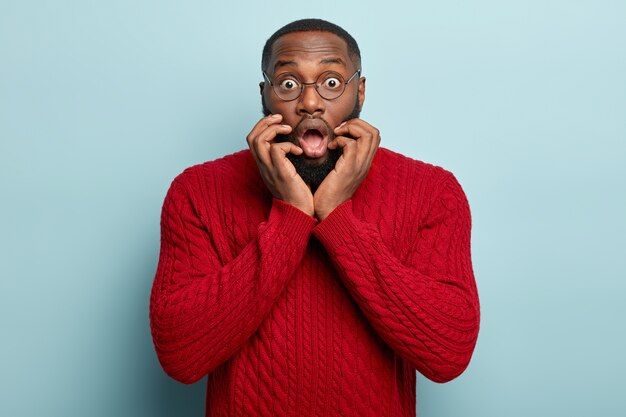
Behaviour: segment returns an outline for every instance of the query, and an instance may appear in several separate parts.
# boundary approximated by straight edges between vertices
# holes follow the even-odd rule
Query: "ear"
[[[259,84],[261,97],[263,95],[265,84],[265,82],[260,82]]]
[[[359,108],[362,108],[363,104],[365,100],[365,96],[366,78],[364,77],[360,77],[359,80],[358,90],[358,94]]]

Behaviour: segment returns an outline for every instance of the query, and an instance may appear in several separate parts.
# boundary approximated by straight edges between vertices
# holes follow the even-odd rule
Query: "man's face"
[[[313,86],[306,86],[300,97],[292,101],[285,101],[279,98],[267,82],[260,84],[264,114],[281,114],[283,118],[282,123],[291,126],[293,130],[289,135],[277,138],[278,141],[290,141],[302,148],[304,152],[301,156],[288,155],[305,181],[315,188],[333,167],[341,152],[329,152],[327,145],[334,138],[333,129],[343,122],[358,116],[365,97],[365,79],[357,76],[352,79],[341,96],[332,100],[322,98]],[[332,71],[339,74],[347,81],[358,69],[349,57],[346,41],[334,34],[326,32],[293,32],[280,37],[273,45],[271,58],[266,72],[270,80],[278,80],[290,75],[301,82],[314,83],[323,72]],[[312,173],[316,176],[324,175],[321,179],[306,179]],[[317,167],[323,168],[323,173],[319,174]]]

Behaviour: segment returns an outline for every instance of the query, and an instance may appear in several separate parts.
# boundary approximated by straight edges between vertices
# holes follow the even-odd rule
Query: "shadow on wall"
[[[132,297],[127,301],[131,306],[126,317],[120,316],[119,320],[127,322],[119,324],[126,328],[126,337],[120,337],[122,355],[121,368],[117,371],[123,373],[123,377],[119,379],[119,384],[109,390],[113,401],[121,400],[118,404],[119,410],[113,410],[111,415],[128,416],[174,417],[183,416],[203,416],[205,411],[206,377],[192,385],[185,385],[169,377],[162,369],[158,361],[151,337],[149,322],[149,299],[158,257],[158,249],[145,251],[143,255],[136,258],[129,274],[133,279]],[[158,235],[154,235],[142,241],[147,242],[144,248],[154,247],[154,241],[158,242]]]
[[[192,385],[184,385],[165,376],[157,384],[155,380],[155,389],[154,391],[155,399],[158,405],[151,415],[157,417],[197,416],[203,416],[205,412],[206,377]]]
[[[152,411],[149,415],[157,417],[203,416],[205,411],[206,389],[206,377],[191,385],[186,385],[169,377],[161,367],[152,343],[148,313],[150,293],[155,269],[147,270],[143,276],[148,284],[142,300],[146,308],[141,313],[145,319],[143,327],[142,338],[146,335],[147,341],[136,341],[135,346],[146,346],[145,350],[135,352],[136,358],[145,362],[146,399]]]

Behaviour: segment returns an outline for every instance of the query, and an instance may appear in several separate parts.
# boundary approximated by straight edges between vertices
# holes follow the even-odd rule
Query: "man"
[[[415,369],[433,381],[444,382],[455,378],[467,367],[475,345],[479,326],[479,305],[470,256],[470,212],[462,189],[450,172],[379,148],[379,131],[358,117],[365,98],[365,78],[361,77],[360,51],[354,39],[340,27],[322,20],[312,19],[291,22],[267,40],[262,59],[263,80],[260,85],[264,116],[246,137],[250,149],[187,169],[174,180],[164,202],[162,218],[162,247],[151,298],[151,327],[157,354],[166,373],[183,383],[193,383],[208,374],[206,416],[415,416]]]

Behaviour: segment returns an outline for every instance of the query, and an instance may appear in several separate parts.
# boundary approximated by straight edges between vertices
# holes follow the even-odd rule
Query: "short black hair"
[[[339,26],[330,22],[320,19],[311,19],[313,18],[294,21],[286,25],[279,29],[267,40],[263,49],[261,67],[262,71],[267,71],[267,67],[272,53],[273,46],[276,40],[282,36],[294,32],[328,32],[336,35],[343,39],[347,43],[348,53],[358,70],[361,68],[361,57],[359,48],[355,39],[345,30]]]

